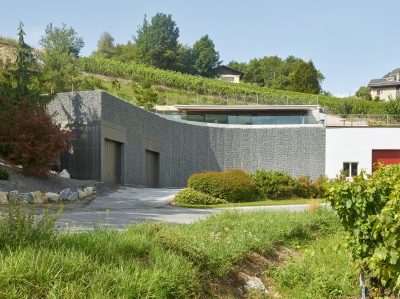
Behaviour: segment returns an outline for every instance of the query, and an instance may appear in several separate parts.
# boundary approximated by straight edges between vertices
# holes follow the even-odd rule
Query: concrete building
[[[62,126],[74,129],[79,140],[71,141],[69,152],[63,154],[61,161],[62,167],[67,169],[73,178],[82,179],[93,179],[111,183],[131,184],[152,187],[186,187],[187,179],[194,173],[210,170],[221,171],[236,168],[249,172],[254,172],[258,169],[286,171],[296,178],[308,173],[313,179],[325,172],[325,148],[326,132],[323,124],[308,124],[304,123],[267,125],[249,125],[196,122],[169,118],[149,112],[102,91],[90,91],[86,92],[62,93],[47,106],[50,112],[58,111],[56,119]]]
[[[388,164],[400,163],[400,138],[395,137],[400,133],[400,121],[393,117],[393,124],[385,116],[385,122],[360,118],[355,119],[326,115],[316,106],[177,106],[173,115],[160,115],[149,112],[102,91],[90,91],[86,92],[62,93],[48,105],[49,112],[58,111],[56,119],[63,127],[72,129],[76,132],[78,140],[70,141],[70,151],[63,154],[61,158],[62,168],[66,168],[74,179],[92,179],[110,183],[130,184],[151,187],[184,187],[192,174],[204,171],[223,171],[235,168],[242,169],[247,172],[254,172],[259,169],[278,171],[286,171],[296,178],[307,174],[314,180],[322,173],[333,179],[343,169],[347,171],[349,177],[359,174],[362,168],[368,173],[374,172],[374,163],[381,162]]]

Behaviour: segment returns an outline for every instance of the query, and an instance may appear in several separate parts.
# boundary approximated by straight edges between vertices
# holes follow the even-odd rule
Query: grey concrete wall
[[[296,177],[308,174],[314,179],[325,172],[325,128],[321,125],[255,126],[232,126],[197,123],[168,119],[142,109],[104,92],[97,91],[60,94],[52,104],[52,109],[61,111],[57,120],[74,122],[75,118],[90,125],[101,119],[126,128],[126,142],[123,146],[123,154],[122,179],[125,184],[145,185],[145,154],[146,144],[150,144],[160,149],[161,165],[161,187],[181,187],[186,186],[187,179],[194,173],[208,170],[226,170],[234,168],[238,168],[248,172],[254,172],[258,169],[286,171]],[[91,139],[95,146],[84,150],[90,151],[99,151],[100,142],[95,138]],[[97,153],[92,153],[98,160]],[[85,140],[91,137],[85,136]]]

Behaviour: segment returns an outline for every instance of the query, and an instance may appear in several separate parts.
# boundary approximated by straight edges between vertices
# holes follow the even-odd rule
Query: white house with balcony
[[[400,80],[399,75],[398,73],[396,77],[392,76],[386,77],[388,78],[376,79],[372,79],[367,86],[371,88],[371,95],[373,99],[377,96],[383,101],[388,101],[391,99],[395,99],[400,96]]]

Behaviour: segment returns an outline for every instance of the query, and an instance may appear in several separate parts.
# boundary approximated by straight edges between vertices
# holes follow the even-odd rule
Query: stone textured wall
[[[68,146],[71,150],[62,154],[60,159],[61,167],[67,169],[72,178],[86,180],[92,179],[101,181],[101,91],[87,91],[83,92],[59,93],[55,99],[49,104],[47,108],[50,113],[56,113],[54,119],[64,127],[73,130],[76,134],[76,139],[70,140]]]
[[[286,171],[296,177],[308,174],[314,179],[325,172],[325,128],[321,125],[254,126],[233,126],[188,122],[177,120],[168,119],[135,106],[104,92],[96,91],[59,94],[57,99],[52,103],[52,109],[62,111],[56,120],[61,121],[69,120],[73,121],[74,117],[81,121],[86,121],[89,125],[100,119],[125,127],[127,131],[127,140],[123,147],[122,181],[126,184],[145,185],[145,137],[150,138],[160,143],[161,171],[161,187],[181,187],[186,186],[187,179],[194,173],[208,170],[226,170],[234,168],[242,169],[247,172],[254,172],[258,169]],[[87,151],[96,151],[99,147],[92,147]]]

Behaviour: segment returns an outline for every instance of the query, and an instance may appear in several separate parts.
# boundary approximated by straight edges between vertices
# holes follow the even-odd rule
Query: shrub
[[[258,192],[265,195],[273,198],[277,198],[288,197],[293,195],[293,191],[295,183],[295,179],[291,177],[288,173],[279,171],[266,171],[264,169],[260,170],[257,170],[255,174],[250,174],[250,176],[255,183],[256,183]]]
[[[328,199],[336,212],[344,228],[350,234],[345,243],[353,251],[352,260],[366,272],[371,272],[375,279],[376,292],[381,295],[388,285],[398,294],[400,285],[400,259],[400,228],[399,224],[400,206],[400,164],[386,166],[381,167],[371,175],[367,174],[363,171],[351,181],[337,181],[328,188]]]
[[[0,114],[0,144],[4,147],[11,149],[11,154],[6,158],[14,160],[22,165],[26,175],[38,175],[43,177],[47,177],[47,171],[54,165],[59,165],[58,159],[61,152],[67,150],[66,143],[67,139],[74,136],[72,132],[60,130],[60,126],[53,121],[52,116],[47,114],[44,105],[35,104],[22,101],[17,108],[13,106],[4,98],[0,98],[0,109],[3,109]]]
[[[10,175],[7,170],[0,169],[0,180],[8,180],[8,179]]]
[[[294,192],[294,194],[300,197],[305,198],[323,198],[326,191],[325,182],[327,180],[325,176],[321,175],[318,178],[318,179],[313,182],[308,175],[305,175],[296,180]]]
[[[14,203],[10,203],[4,210],[0,217],[0,249],[4,246],[15,246],[33,243],[39,243],[44,242],[48,243],[54,240],[56,235],[56,224],[62,213],[62,207],[56,212],[50,210],[49,205],[42,215],[36,215],[36,205],[29,209],[24,205]]]
[[[235,169],[223,172],[208,172],[192,175],[188,181],[188,187],[212,196],[218,198],[231,202],[248,201],[253,199],[257,192],[255,183],[250,178],[243,170]]]
[[[208,194],[203,193],[190,188],[185,188],[185,189],[181,191],[177,194],[176,195],[174,199],[174,203],[179,205],[186,204],[200,204],[205,205],[222,204],[227,203],[227,201],[223,199],[219,198],[216,198]]]

